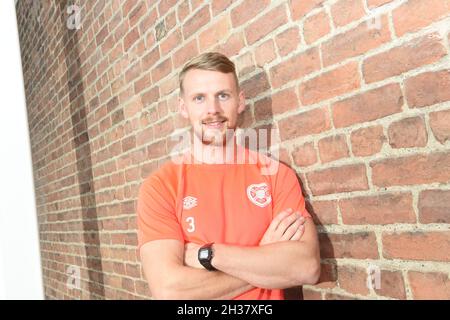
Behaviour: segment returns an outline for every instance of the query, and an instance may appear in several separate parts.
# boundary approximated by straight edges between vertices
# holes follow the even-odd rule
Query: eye
[[[196,96],[195,96],[193,100],[198,103],[203,102],[204,98],[202,95],[198,95]]]
[[[229,98],[229,94],[225,93],[220,93],[219,95],[219,99],[222,100],[227,100]]]

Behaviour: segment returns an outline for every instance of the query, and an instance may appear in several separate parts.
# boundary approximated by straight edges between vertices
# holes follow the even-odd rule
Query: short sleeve
[[[151,176],[140,186],[137,205],[138,247],[140,249],[142,245],[150,241],[164,239],[175,239],[184,242],[184,239],[181,227],[176,215],[176,206],[174,196],[168,190],[162,181],[157,176]]]
[[[281,163],[280,164],[276,178],[274,189],[272,192],[273,198],[273,212],[274,216],[275,216],[285,209],[290,208],[295,212],[296,211],[300,212],[301,215],[305,217],[311,217],[310,213],[307,210],[305,204],[305,200],[303,196],[301,188],[296,175],[292,169]]]

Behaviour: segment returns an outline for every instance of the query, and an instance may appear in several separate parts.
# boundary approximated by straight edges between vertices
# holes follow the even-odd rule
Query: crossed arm
[[[179,241],[171,239],[150,241],[141,247],[141,260],[153,297],[157,299],[230,299],[255,287],[281,289],[306,284],[313,284],[317,282],[320,274],[320,261],[317,234],[314,224],[310,218],[303,218],[289,209],[280,213],[270,224],[258,246],[252,247],[231,246],[217,243],[213,247],[214,251],[213,266],[219,271],[213,272],[207,271],[198,263],[197,256],[199,245],[191,243],[185,245]]]

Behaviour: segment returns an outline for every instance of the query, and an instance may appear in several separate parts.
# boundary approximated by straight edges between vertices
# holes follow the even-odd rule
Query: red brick
[[[145,34],[147,30],[148,30],[154,26],[158,18],[157,8],[153,8],[149,13],[144,16],[146,17],[142,19],[139,24],[139,31],[141,35]],[[147,47],[151,47],[154,42],[151,41],[147,41]],[[121,18],[120,9],[118,12],[118,19],[120,19]],[[154,37],[154,33],[149,33],[148,36]],[[149,40],[152,38],[147,38],[147,40]]]
[[[170,32],[173,27],[177,24],[176,15],[175,11],[173,11],[167,15],[165,19],[164,19],[167,31],[168,32]]]
[[[421,232],[387,233],[383,233],[382,239],[383,247],[383,256],[388,259],[418,260],[423,261],[450,261],[450,255],[447,253],[450,252],[450,232],[443,232],[423,231]]]
[[[397,158],[391,158],[373,162],[369,165],[372,167],[372,178],[373,184],[379,187],[413,185],[442,182],[440,183],[448,183],[450,180],[450,153],[433,153],[428,155],[422,154],[408,156]]]
[[[389,143],[393,148],[403,148],[418,147],[422,147],[426,146],[428,139],[424,121],[421,117],[416,117],[412,118],[408,118],[397,121],[391,124],[388,129]]]
[[[362,0],[340,0],[331,6],[331,14],[335,25],[339,27],[339,26],[343,26],[353,21],[358,20],[364,16],[365,12]]]
[[[148,74],[145,74],[139,79],[135,81],[134,86],[134,93],[137,94],[150,87],[151,85],[151,80],[150,73],[146,73]]]
[[[403,99],[402,93],[398,84],[388,84],[388,85],[368,91],[335,103],[332,106],[333,120],[335,127],[344,127],[358,123],[376,120],[402,111]]]
[[[160,85],[161,95],[163,96],[167,96],[174,91],[179,87],[178,75],[172,75],[172,76],[165,78]]]
[[[241,91],[242,89],[245,93],[246,98],[250,99],[256,97],[270,88],[270,85],[267,78],[267,74],[265,72],[261,72],[244,81],[241,85]]]
[[[331,29],[330,24],[330,19],[327,13],[324,10],[316,14],[307,18],[304,23],[303,29],[305,41],[308,45],[318,40],[323,37],[329,33]]]
[[[280,133],[280,138],[284,141],[297,137],[310,135],[319,133],[331,129],[330,119],[328,113],[328,111],[324,108],[316,109],[299,114],[288,117],[279,121],[278,126]]]
[[[389,297],[397,299],[405,300],[406,298],[405,285],[401,271],[395,271],[381,270],[380,279],[380,285],[379,289],[375,287],[374,289],[377,294],[385,297]]]
[[[394,1],[395,0],[367,0],[367,4],[369,8],[373,8],[378,7],[387,3]]]
[[[319,280],[315,287],[324,289],[327,288],[332,288],[336,287],[337,275],[337,266],[332,264],[326,264],[322,263],[321,266],[321,271]]]
[[[324,234],[319,232],[320,255],[322,259],[335,258],[344,258],[367,259],[375,259],[379,258],[376,239],[374,232],[360,232],[356,233],[336,234],[330,233]]]
[[[337,208],[337,200],[327,200],[319,201],[317,200],[310,203],[311,204],[307,203],[307,207],[308,211],[313,216],[314,222],[318,225],[323,225],[336,224],[338,223],[337,216],[338,213]]]
[[[320,69],[320,62],[319,53],[317,48],[312,48],[307,51],[292,57],[287,60],[276,65],[270,69],[270,74],[272,85],[275,89],[291,81],[300,79],[304,76]]]
[[[369,83],[382,80],[391,77],[396,76],[419,67],[433,63],[439,60],[446,55],[446,50],[438,33],[434,33],[413,40],[382,53],[370,57],[364,61],[363,70],[365,81]]]
[[[360,55],[378,47],[391,40],[387,17],[383,15],[380,20],[381,24],[379,29],[371,26],[367,21],[363,22],[353,29],[337,35],[322,45],[322,57],[324,66],[333,65],[346,59]]]
[[[177,14],[179,22],[183,22],[187,16],[188,16],[190,11],[189,6],[189,2],[185,1],[181,1],[177,8]],[[216,0],[215,2],[217,2]],[[214,7],[214,4],[213,5]]]
[[[343,166],[330,168],[319,171],[308,172],[306,175],[308,183],[313,195],[319,195],[330,194],[363,190],[369,190],[365,166],[357,164]]]
[[[325,299],[323,300],[358,300],[358,298],[354,297],[354,296],[338,294],[334,293],[325,293]]]
[[[229,57],[236,56],[245,45],[243,32],[239,32],[241,33],[235,33],[233,34],[228,38],[224,44],[218,46],[213,50],[220,52],[225,55]]]
[[[192,11],[194,11],[206,2],[203,0],[190,0],[191,6]]]
[[[279,148],[279,151],[278,160],[283,163],[290,167],[292,167],[292,162],[290,158],[289,153],[285,148]],[[272,157],[274,157],[273,155]]]
[[[264,67],[265,64],[270,62],[274,60],[276,58],[275,47],[273,41],[274,40],[269,40],[267,41],[266,41],[255,49],[255,60],[258,67]]]
[[[297,49],[297,48],[300,44],[301,39],[300,37],[300,33],[298,27],[292,27],[288,29],[279,34],[275,37],[275,40],[280,56],[284,56]]]
[[[298,107],[299,103],[298,98],[297,96],[294,88],[287,88],[283,90],[276,93],[272,95],[272,110],[275,115],[283,113],[287,111],[292,110]]]
[[[135,98],[128,103],[124,108],[124,117],[127,118],[131,118],[137,113],[141,111],[143,106],[141,99],[138,97],[139,98]]]
[[[172,62],[170,57],[165,60],[157,65],[152,71],[152,78],[154,84],[170,73],[172,69]]]
[[[368,156],[373,155],[381,151],[381,149],[386,139],[383,132],[383,128],[380,124],[376,126],[368,127],[359,129],[352,132],[350,139],[351,139],[352,151],[355,156]]]
[[[129,19],[130,27],[133,27],[146,13],[148,9],[145,2],[139,2],[137,6],[130,12]]]
[[[302,288],[303,301],[304,300],[322,300],[322,296],[320,292],[305,288]]]
[[[145,92],[142,96],[142,102],[145,107],[147,107],[154,103],[158,101],[159,97],[160,97],[158,87],[152,87],[150,90]]]
[[[160,45],[161,53],[163,56],[168,54],[176,47],[182,42],[182,35],[180,30],[178,29],[177,29],[168,36],[162,41]]]
[[[450,190],[425,190],[420,192],[419,197],[418,205],[419,213],[419,219],[421,223],[450,223]]]
[[[429,117],[429,121],[432,132],[435,137],[439,142],[443,144],[449,140],[450,140],[450,110],[445,110],[441,111],[430,113]]]
[[[233,8],[230,14],[233,29],[253,19],[258,13],[263,11],[267,7],[270,2],[269,0],[243,0],[237,7]]]
[[[401,36],[406,33],[418,30],[431,24],[450,14],[450,2],[447,0],[410,0],[395,9],[392,13],[392,17],[395,31],[398,36]]]
[[[128,69],[125,73],[125,81],[129,83],[141,75],[142,71],[141,66],[139,62],[137,62]]]
[[[382,225],[396,223],[415,223],[416,221],[415,215],[412,202],[412,195],[409,193],[397,193],[395,194],[384,194],[372,196],[365,196],[339,200],[339,206],[341,211],[342,219],[344,224],[358,225],[377,224]]]
[[[410,108],[423,107],[440,103],[450,100],[450,69],[434,72],[427,72],[408,79],[405,82],[405,89],[407,101]]]
[[[318,145],[320,158],[323,163],[334,161],[339,159],[344,158],[349,156],[349,152],[348,147],[346,141],[345,135],[338,135],[324,138],[318,141]]]
[[[254,110],[255,110],[255,117],[257,121],[263,120],[268,118],[272,118],[275,114],[280,114],[298,107],[298,99],[296,94],[293,88],[288,88],[276,93],[270,98],[265,98],[256,102]]]
[[[249,46],[265,36],[270,33],[277,28],[287,23],[288,22],[285,5],[280,5],[262,16],[245,28],[245,35]]]
[[[183,33],[184,39],[187,39],[192,35],[197,32],[197,30],[208,23],[209,23],[210,19],[211,19],[210,15],[209,6],[205,6],[194,14],[195,15],[190,18],[184,23],[183,28]]]
[[[301,84],[299,89],[300,91],[300,100],[305,105],[309,105],[341,95],[352,91],[360,87],[360,80],[357,63],[350,63],[332,70],[318,76]]]
[[[242,77],[247,74],[253,72],[256,68],[256,66],[253,57],[252,52],[246,52],[246,53],[237,57],[235,61],[235,65],[237,72],[238,77]]]
[[[233,0],[213,0],[212,3],[212,8],[213,16],[215,16],[219,14],[230,6],[233,2]]]
[[[128,32],[123,41],[124,41],[124,50],[125,52],[129,50],[129,49],[139,38],[139,32],[137,26],[130,31]]]
[[[413,297],[413,299],[420,300],[450,300],[450,280],[448,274],[440,272],[427,272],[409,271],[408,276]]]
[[[226,15],[219,20],[214,22],[214,24],[206,30],[201,33],[199,37],[199,41],[200,51],[202,52],[216,44],[223,39],[227,37],[230,31],[229,19]]]
[[[143,57],[142,62],[142,70],[148,70],[160,59],[159,48],[157,47],[151,51]]]
[[[311,165],[317,162],[317,152],[312,142],[310,142],[296,147],[292,154],[294,161],[295,164],[300,167],[306,167]]]
[[[161,0],[158,5],[158,9],[160,16],[164,16],[167,12],[177,4],[177,0]]]
[[[324,0],[290,0],[290,5],[291,15],[293,20],[298,20],[302,18],[309,12],[318,7],[322,5],[322,3],[326,1]]]
[[[175,69],[182,66],[191,59],[198,55],[198,51],[197,42],[195,39],[190,42],[184,45],[173,54],[173,64]]]
[[[369,291],[367,284],[367,273],[365,269],[359,267],[353,266],[338,266],[337,273],[338,271],[338,279],[340,288],[341,288],[350,293],[364,295],[368,295]]]

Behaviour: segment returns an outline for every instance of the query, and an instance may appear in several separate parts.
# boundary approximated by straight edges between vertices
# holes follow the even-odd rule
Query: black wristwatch
[[[214,253],[212,247],[213,243],[209,243],[204,245],[198,250],[198,259],[201,265],[206,269],[210,271],[213,271],[218,270],[212,266],[211,262],[214,255]]]

